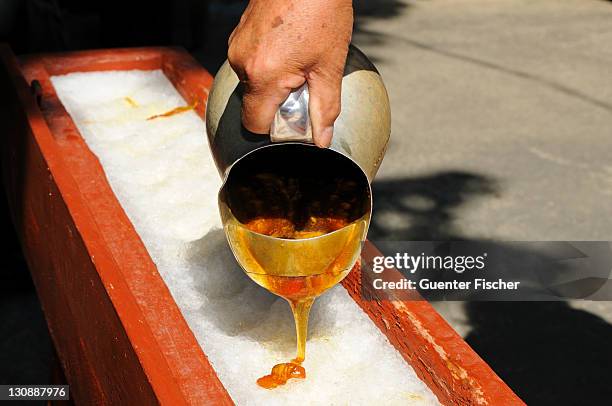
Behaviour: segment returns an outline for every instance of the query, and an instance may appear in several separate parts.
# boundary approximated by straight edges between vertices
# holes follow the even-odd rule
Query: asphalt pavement
[[[374,214],[369,239],[426,240],[561,241],[612,241],[612,2],[591,0],[447,0],[403,1],[357,1],[356,31],[352,40],[374,60],[387,85],[392,107],[392,140],[374,186]],[[612,362],[612,302],[575,300],[564,303],[485,303],[435,302],[436,309],[528,404],[598,404],[612,394],[606,378]]]

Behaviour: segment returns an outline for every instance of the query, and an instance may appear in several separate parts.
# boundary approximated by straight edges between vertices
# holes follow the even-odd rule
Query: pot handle
[[[309,96],[308,86],[306,82],[302,86],[292,91],[287,98],[279,107],[272,122],[270,132],[270,137],[272,142],[279,142],[296,141],[309,143],[313,143],[311,123],[308,110]]]

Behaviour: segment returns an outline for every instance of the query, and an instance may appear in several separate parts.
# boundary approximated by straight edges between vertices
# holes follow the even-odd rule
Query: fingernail
[[[330,126],[323,129],[319,136],[315,141],[316,145],[322,148],[328,147],[331,143],[332,138],[333,134],[333,126]]]

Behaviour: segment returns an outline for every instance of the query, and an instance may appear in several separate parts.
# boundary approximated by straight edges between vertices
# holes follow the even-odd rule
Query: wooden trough
[[[139,237],[113,193],[97,158],[89,149],[53,89],[49,76],[80,71],[161,69],[186,100],[206,100],[213,78],[184,51],[172,48],[119,49],[30,56],[16,59],[7,46],[0,46],[0,128],[2,136],[3,179],[12,215],[47,321],[50,332],[74,401],[78,404],[131,404],[199,405],[234,404],[187,324]],[[348,292],[381,330],[444,405],[514,405],[523,403],[427,302],[392,297],[363,300],[361,270],[357,266],[343,283]],[[364,250],[364,257],[376,255],[376,248],[369,244]],[[205,103],[197,106],[197,114],[204,117]]]

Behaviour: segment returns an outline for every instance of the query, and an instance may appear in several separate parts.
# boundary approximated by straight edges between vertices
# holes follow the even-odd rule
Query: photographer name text
[[[425,278],[417,281],[405,279],[401,279],[397,281],[384,281],[383,279],[377,278],[372,281],[373,287],[377,290],[414,290],[418,289],[425,290],[468,290],[472,289],[477,290],[518,290],[521,281],[507,281],[502,279],[494,280],[487,280],[483,278],[476,278],[471,281],[459,281],[455,280],[449,281],[434,281]]]
[[[398,253],[391,256],[374,256],[371,269],[373,273],[380,274],[389,269],[396,269],[403,273],[414,274],[421,271],[450,271],[458,276],[467,271],[482,273],[486,267],[487,252],[476,256],[427,255],[423,253],[416,255],[411,255],[407,253]],[[436,280],[440,278],[428,278],[423,275],[415,276],[415,280],[403,278],[399,280],[389,281],[382,278],[377,278],[372,281],[375,290],[448,290],[518,290],[521,282],[501,279],[486,279],[480,275],[469,280]]]

